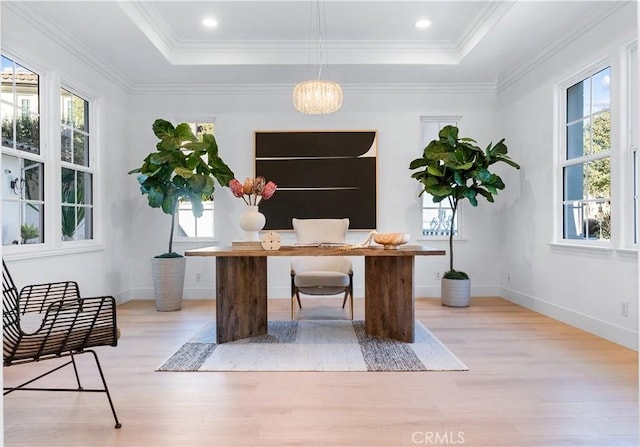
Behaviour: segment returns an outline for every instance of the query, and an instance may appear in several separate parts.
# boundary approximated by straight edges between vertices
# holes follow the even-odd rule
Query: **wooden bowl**
[[[410,239],[410,234],[406,233],[374,233],[373,240],[377,243],[384,246],[384,249],[397,249],[401,245],[408,243]]]

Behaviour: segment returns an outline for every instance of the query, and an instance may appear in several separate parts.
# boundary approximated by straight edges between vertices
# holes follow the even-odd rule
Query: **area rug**
[[[200,330],[155,371],[181,372],[196,371],[406,371],[461,371],[468,370],[467,366],[428,330],[419,322],[415,322],[415,343],[408,343],[386,338],[370,336],[364,332],[364,321],[328,320],[303,320],[299,321],[268,321],[268,334],[218,345],[215,342],[215,323],[209,323]]]

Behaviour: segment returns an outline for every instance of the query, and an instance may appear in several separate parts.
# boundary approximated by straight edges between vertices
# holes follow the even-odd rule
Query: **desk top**
[[[446,254],[445,250],[436,249],[420,245],[404,245],[396,249],[385,249],[381,246],[372,246],[346,249],[345,247],[335,247],[283,246],[278,250],[248,249],[237,249],[227,246],[214,246],[188,250],[185,252],[185,256],[209,256],[232,257],[256,257],[279,256],[393,256],[421,256],[442,255]]]

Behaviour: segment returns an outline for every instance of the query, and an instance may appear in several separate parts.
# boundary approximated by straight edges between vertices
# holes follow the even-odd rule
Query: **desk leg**
[[[414,256],[371,256],[365,258],[365,331],[370,335],[391,338],[406,342],[414,342],[415,307],[414,286]]]
[[[216,319],[217,343],[223,343],[240,339],[267,334],[267,257],[216,257]]]

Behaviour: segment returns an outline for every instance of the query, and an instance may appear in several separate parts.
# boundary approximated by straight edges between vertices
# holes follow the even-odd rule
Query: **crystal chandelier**
[[[326,35],[324,43],[322,34],[323,26],[323,20],[321,17],[320,4],[320,0],[316,0],[316,4],[318,40],[317,45],[318,74],[317,79],[303,81],[297,84],[293,91],[293,102],[296,109],[302,113],[307,114],[327,114],[332,113],[340,109],[343,101],[343,95],[341,87],[338,83],[328,80],[321,79],[323,62],[327,65]]]

